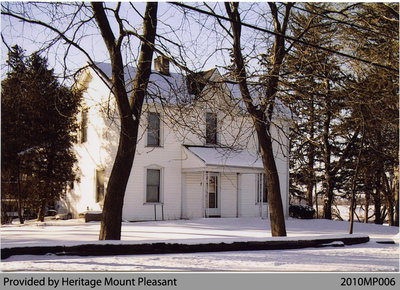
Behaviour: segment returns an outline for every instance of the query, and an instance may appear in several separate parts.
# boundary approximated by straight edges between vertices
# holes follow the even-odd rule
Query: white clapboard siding
[[[162,126],[163,136],[162,147],[147,147],[145,142],[146,138],[144,128],[140,128],[139,136],[143,136],[138,144],[133,166],[125,195],[123,217],[127,220],[149,220],[157,218],[157,220],[166,219],[179,219],[181,215],[181,146],[176,140],[175,136],[167,126]],[[146,204],[146,169],[153,168],[161,169],[161,204],[156,204],[156,214],[154,208],[154,204]],[[142,123],[146,123],[146,114],[142,115]]]
[[[144,104],[141,119],[135,158],[125,193],[123,212],[123,219],[128,221],[161,219],[198,218],[205,216],[205,194],[203,186],[203,173],[206,169],[203,161],[182,145],[205,145],[205,115],[210,109],[218,114],[218,140],[222,145],[244,148],[251,152],[256,153],[258,149],[258,143],[250,119],[243,116],[231,116],[219,111],[214,99],[195,108],[190,115],[184,117],[187,124],[194,124],[191,128],[180,126],[169,117],[177,115],[174,107],[163,108],[154,104]],[[78,160],[77,173],[80,179],[68,193],[66,197],[68,208],[75,215],[86,210],[100,211],[103,206],[95,201],[96,193],[96,170],[105,170],[105,188],[106,188],[116,154],[120,132],[118,115],[114,99],[105,83],[90,68],[82,77],[86,87],[82,106],[88,110],[87,142],[76,144],[75,149]],[[241,174],[219,168],[220,208],[222,217],[251,216],[259,216],[260,212],[256,199],[256,174]],[[283,147],[274,142],[273,147],[278,169],[285,212],[287,217],[288,171],[288,158],[287,154],[288,142],[287,134],[288,123],[277,119],[277,126],[272,126],[272,134],[275,140],[279,140]],[[146,171],[149,167],[161,169],[161,200],[156,205],[146,203]],[[160,147],[147,147],[146,124],[149,111],[155,111],[161,114],[161,135],[162,141]],[[276,128],[284,128],[285,132]]]

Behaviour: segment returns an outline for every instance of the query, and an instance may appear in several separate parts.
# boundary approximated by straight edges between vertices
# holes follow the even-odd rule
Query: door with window
[[[220,202],[219,181],[219,174],[217,173],[207,173],[207,178],[206,199],[206,216],[209,217],[221,217]]]

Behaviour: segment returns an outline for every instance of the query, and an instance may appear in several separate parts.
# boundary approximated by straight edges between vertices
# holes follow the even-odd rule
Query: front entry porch
[[[260,182],[259,178],[263,173],[263,167],[261,161],[255,156],[247,152],[229,152],[224,149],[211,147],[187,146],[185,149],[186,159],[183,163],[182,176],[182,218],[189,219],[203,217],[251,217],[260,216],[264,218],[268,217],[268,208],[266,200],[259,196],[264,191]]]

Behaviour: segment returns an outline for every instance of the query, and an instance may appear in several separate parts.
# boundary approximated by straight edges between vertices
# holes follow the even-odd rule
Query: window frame
[[[80,143],[84,143],[88,141],[88,108],[83,108],[81,112],[80,132]]]
[[[259,204],[260,202],[260,191],[262,187],[263,193],[263,199],[262,204],[267,204],[268,202],[268,191],[267,186],[265,173],[257,173],[256,176],[256,204]],[[262,182],[263,184],[260,183]]]
[[[217,145],[218,143],[218,118],[217,113],[211,112],[206,112],[206,122],[205,127],[206,125],[205,132],[205,141],[206,145]],[[210,125],[212,121],[212,127],[214,128],[210,128]],[[213,116],[211,117],[209,119],[209,116]]]
[[[151,111],[150,110],[147,114],[146,139],[146,147],[162,147],[162,132],[161,115],[159,112]],[[155,115],[158,116],[158,128],[156,129],[155,130],[154,129],[150,127],[151,123],[150,118]],[[149,140],[151,140],[151,138],[153,138],[157,140],[156,144],[149,144]],[[152,136],[150,139],[149,136]],[[156,136],[153,135],[158,135]]]
[[[96,169],[95,172],[95,199],[96,203],[100,203],[100,204],[104,202],[106,190],[105,185],[105,169]],[[100,189],[102,189],[102,193],[100,194],[99,188]],[[101,175],[102,173],[102,177]]]
[[[163,202],[163,177],[164,171],[162,167],[156,166],[145,167],[145,185],[144,200],[144,204],[162,204]],[[148,182],[149,175],[148,174],[149,170],[157,170],[159,173],[158,195],[158,201],[150,201],[148,197],[149,193],[148,188],[149,185]],[[155,185],[150,185],[150,186],[154,186]]]

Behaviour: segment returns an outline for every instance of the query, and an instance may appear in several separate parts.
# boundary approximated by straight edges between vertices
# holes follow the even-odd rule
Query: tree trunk
[[[37,221],[44,222],[44,218],[46,213],[46,199],[42,197],[39,205],[39,208],[37,216]]]
[[[333,192],[331,184],[331,178],[328,173],[326,178],[329,179],[324,182],[326,182],[326,186],[324,195],[323,204],[323,218],[326,219],[332,219],[332,210],[333,196]]]
[[[306,199],[307,205],[312,207],[313,205],[313,190],[315,182],[314,162],[315,160],[315,148],[314,144],[310,141],[309,143],[308,154],[308,171],[307,180]],[[314,125],[315,121],[314,119],[315,115],[314,100],[314,96],[311,96],[310,106],[309,107],[310,111],[310,115],[309,128],[308,132],[310,140],[314,140],[314,130],[315,132]]]
[[[314,184],[312,182],[308,182],[306,192],[306,204],[309,206],[313,207],[313,190]]]
[[[375,187],[377,188],[377,192],[376,193],[373,197],[374,197],[374,214],[375,218],[374,223],[377,224],[382,224],[383,222],[381,214],[381,201],[379,187]]]
[[[382,171],[381,173],[384,186],[383,191],[385,199],[385,203],[387,210],[387,218],[389,226],[393,226],[394,224],[394,210],[393,195],[394,193],[392,189],[389,184],[389,182],[385,173]]]
[[[285,221],[282,202],[279,181],[279,177],[275,163],[270,132],[270,128],[275,100],[275,97],[278,90],[279,73],[285,54],[285,38],[281,35],[276,35],[274,43],[272,59],[272,67],[268,77],[263,80],[263,84],[265,88],[262,105],[258,108],[253,104],[253,100],[248,87],[245,63],[243,58],[240,41],[241,41],[241,23],[238,2],[229,3],[225,2],[225,7],[231,21],[233,44],[233,57],[235,78],[239,84],[240,91],[248,112],[252,118],[259,141],[268,190],[268,199],[270,215],[271,232],[272,236],[286,236]],[[274,20],[275,28],[281,34],[285,33],[288,21],[289,13],[292,4],[288,4],[282,26],[279,22],[277,8],[274,3],[269,3]]]
[[[370,197],[371,193],[370,195],[370,191],[368,188],[365,193],[365,206],[364,219],[364,223],[368,223],[369,215],[369,205]]]
[[[20,162],[18,159],[17,172],[17,184],[18,206],[18,215],[20,223],[20,224],[24,224],[23,210],[22,203],[23,203],[21,189],[21,177],[20,166]]]
[[[349,234],[353,234],[354,217],[354,213],[356,206],[356,183],[358,178],[360,165],[361,156],[364,144],[364,138],[365,134],[364,129],[362,133],[361,141],[357,158],[356,166],[354,174],[352,178],[351,191],[351,196],[350,217],[350,221]]]
[[[391,226],[395,225],[394,224],[394,217],[393,204],[390,199],[390,196],[387,196],[386,202],[387,212],[388,225]]]
[[[313,207],[313,190],[315,186],[315,175],[314,168],[315,150],[314,146],[310,141],[310,146],[308,154],[308,166],[307,170],[308,174],[307,175],[306,196],[306,204],[309,206]],[[310,134],[310,139],[313,139],[313,130],[311,130]]]
[[[394,166],[394,208],[395,206],[394,213],[394,226],[399,226],[399,168],[398,164]]]
[[[21,197],[19,195],[18,202],[18,215],[20,223],[20,224],[24,224],[23,208],[22,205],[23,202]]]
[[[330,99],[330,95],[329,80],[327,79],[325,80],[326,88],[326,95],[325,112],[326,116],[323,125],[323,132],[322,139],[324,152],[323,153],[323,160],[325,168],[324,198],[323,203],[323,215],[325,219],[332,219],[332,213],[333,191],[333,179],[331,165],[331,145],[329,139],[330,130],[331,122],[331,116],[332,114],[330,110],[331,104]]]
[[[137,134],[138,128],[137,122],[129,122],[129,120],[121,120],[122,124],[118,149],[108,184],[107,191],[104,202],[103,209],[99,240],[120,240],[121,236],[122,213],[124,197],[127,183],[130,175],[136,148],[136,141],[132,135]]]
[[[272,145],[272,141],[268,134],[263,134],[263,132],[266,132],[266,128],[260,129],[257,129],[257,134],[260,141],[261,153],[262,161],[263,159],[264,170],[266,174],[266,178],[268,191],[268,202],[269,206],[270,218],[271,232],[272,236],[286,236],[286,230],[282,200],[281,195],[279,177],[274,158]]]
[[[121,38],[116,41],[108,20],[102,3],[93,1],[92,6],[94,15],[109,53],[112,67],[112,76],[113,92],[117,103],[121,124],[119,144],[116,156],[109,180],[103,207],[103,212],[99,238],[101,240],[120,240],[121,236],[122,212],[126,186],[129,179],[135,155],[139,124],[141,115],[142,107],[147,88],[148,83],[151,72],[151,68],[157,21],[157,2],[148,2],[143,21],[143,38],[136,75],[133,86],[133,91],[129,101],[124,76],[124,69],[121,51]]]

